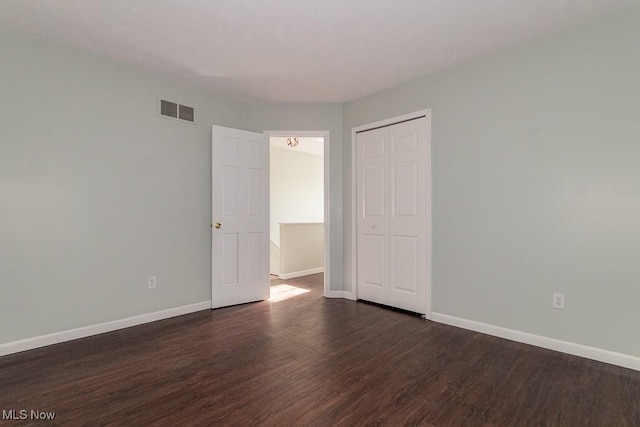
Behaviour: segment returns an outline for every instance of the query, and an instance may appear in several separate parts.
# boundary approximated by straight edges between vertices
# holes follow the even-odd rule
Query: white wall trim
[[[356,301],[355,300],[353,293],[348,291],[330,291],[329,293],[325,295],[325,297],[330,298],[338,298],[352,300]]]
[[[432,205],[432,182],[431,159],[431,109],[425,109],[407,114],[386,119],[352,128],[351,137],[351,253],[351,270],[352,289],[348,292],[350,295],[349,299],[357,300],[357,272],[358,268],[357,257],[357,223],[358,219],[357,200],[357,166],[356,135],[358,132],[417,118],[423,116],[427,117],[427,165],[428,183],[426,188],[427,198],[426,202],[427,206],[427,229],[426,256],[427,260],[426,285],[426,296],[427,300],[425,317],[430,319],[432,311],[432,217],[431,213]]]
[[[265,130],[264,132],[268,137],[311,136],[322,136],[324,139],[324,211],[325,237],[324,270],[324,292],[325,296],[332,292],[330,288],[330,271],[331,223],[330,216],[331,208],[330,204],[331,200],[330,175],[331,177],[330,160],[330,130],[320,131],[280,130]],[[286,278],[287,279],[301,276],[291,276]]]
[[[325,294],[325,297],[328,298],[339,298],[344,299],[345,297],[345,291],[340,291],[330,290],[329,292]]]
[[[314,274],[321,273],[325,271],[325,267],[320,267],[316,268],[288,273],[283,273],[278,275],[279,279],[286,280],[290,279],[309,275]],[[327,293],[325,289],[325,296],[326,294]]]
[[[433,312],[431,320],[437,322],[514,341],[532,345],[573,355],[635,370],[640,372],[640,357],[611,351],[603,349],[532,334],[502,327],[457,317],[435,312]]]
[[[0,356],[2,356],[60,343],[86,337],[87,337],[152,322],[195,312],[210,309],[211,307],[211,301],[203,301],[203,302],[182,306],[112,321],[87,326],[16,341],[2,344],[0,344]]]

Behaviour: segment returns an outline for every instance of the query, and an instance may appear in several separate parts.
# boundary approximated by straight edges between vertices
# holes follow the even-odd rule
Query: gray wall
[[[0,344],[13,341],[209,300],[211,261],[210,234],[211,200],[211,124],[258,131],[283,129],[331,131],[332,154],[332,261],[336,287],[342,287],[342,106],[338,104],[251,105],[226,99],[101,57],[0,32],[0,130]],[[157,116],[158,96],[195,107],[197,124],[193,125]],[[147,276],[157,275],[157,290],[147,289]]]
[[[563,340],[640,356],[640,261],[640,84],[640,8],[634,8],[568,29],[344,105],[344,153],[345,177],[351,177],[351,129],[356,126],[426,108],[432,108],[433,252],[433,310],[442,313]],[[345,254],[351,254],[350,178],[345,193]],[[552,292],[566,293],[566,310],[551,309]],[[351,260],[347,258],[345,274],[346,288],[351,289]]]
[[[330,131],[330,172],[329,176],[330,184],[330,198],[329,202],[330,220],[330,252],[331,256],[330,265],[330,290],[343,291],[343,279],[344,275],[343,262],[343,203],[344,199],[343,190],[343,130],[342,123],[343,110],[341,104],[314,104],[283,103],[279,104],[260,104],[252,106],[249,115],[249,124],[252,130],[260,131],[266,130]]]
[[[0,94],[0,296],[0,343],[210,300],[211,124],[245,128],[249,112],[248,105],[215,97],[144,72],[88,55],[28,41],[4,33],[0,38]],[[196,107],[196,125],[158,117],[157,110],[158,95]],[[147,290],[147,276],[157,275],[157,290]]]

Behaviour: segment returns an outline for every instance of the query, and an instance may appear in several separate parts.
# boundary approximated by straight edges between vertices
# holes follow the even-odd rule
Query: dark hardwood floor
[[[311,291],[279,302],[262,302],[197,313],[0,358],[0,410],[54,411],[55,421],[0,421],[2,425],[210,426],[214,425],[339,426],[381,425],[464,426],[640,426],[640,372],[633,371],[435,323],[373,305],[345,300],[331,300],[322,298],[322,274],[284,282]]]

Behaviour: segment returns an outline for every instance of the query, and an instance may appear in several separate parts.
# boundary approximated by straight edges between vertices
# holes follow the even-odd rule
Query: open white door
[[[217,126],[212,126],[212,308],[269,299],[269,145],[267,135]]]

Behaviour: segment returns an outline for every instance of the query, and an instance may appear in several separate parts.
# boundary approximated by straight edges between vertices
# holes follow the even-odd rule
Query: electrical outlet
[[[156,288],[156,283],[157,281],[155,276],[151,276],[149,277],[148,278],[148,287],[149,289],[153,289]]]
[[[552,304],[553,308],[558,309],[564,309],[565,302],[564,299],[564,294],[558,293],[554,293],[553,296],[553,302]]]

